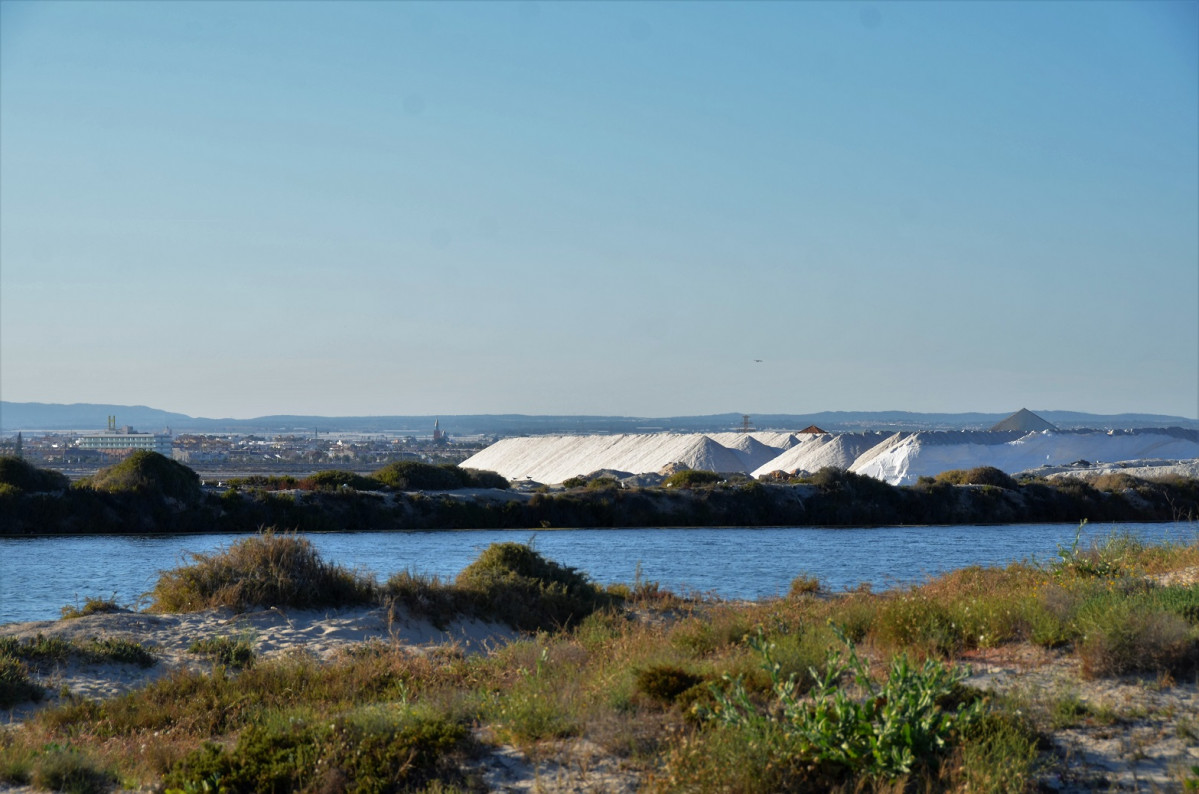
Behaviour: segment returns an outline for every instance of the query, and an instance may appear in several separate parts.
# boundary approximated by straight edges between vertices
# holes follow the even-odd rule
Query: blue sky
[[[1197,415],[1199,396],[1199,2],[824,3],[360,3],[2,2],[0,6],[0,396],[10,401],[131,403],[204,416],[519,413],[667,415],[837,410],[1006,411],[1020,408]]]

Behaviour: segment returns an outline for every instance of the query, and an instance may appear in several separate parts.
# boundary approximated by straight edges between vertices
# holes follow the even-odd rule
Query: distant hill
[[[742,429],[741,413],[667,417],[637,417],[511,414],[339,417],[300,415],[276,415],[245,419],[201,418],[147,407],[104,404],[59,404],[0,402],[0,433],[14,433],[19,430],[97,430],[105,427],[109,415],[116,415],[118,425],[129,425],[143,432],[160,432],[169,426],[174,432],[233,433],[337,432],[430,434],[435,420],[451,435],[487,435],[504,436],[542,434],[631,433],[665,431],[709,433]],[[794,430],[815,424],[830,432],[854,432],[870,430],[986,430],[1007,417],[1008,413],[922,413],[899,411],[855,412],[830,411],[806,414],[751,414],[752,428],[759,430]],[[1199,420],[1155,414],[1099,415],[1075,412],[1038,410],[1035,414],[1062,429],[1086,428],[1125,429],[1152,427],[1179,427],[1199,429]]]

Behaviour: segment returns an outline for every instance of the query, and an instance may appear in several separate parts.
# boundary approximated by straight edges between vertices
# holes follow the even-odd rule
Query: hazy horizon
[[[1004,413],[1051,404],[1090,414],[1151,413],[1199,419],[1199,2],[736,3],[2,2],[0,10],[0,396],[8,402],[139,404],[199,417],[507,414],[665,417],[724,413],[811,414],[829,410]]]

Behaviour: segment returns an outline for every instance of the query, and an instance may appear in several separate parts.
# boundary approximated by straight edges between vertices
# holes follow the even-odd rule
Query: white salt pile
[[[658,472],[671,464],[729,474],[742,473],[757,477],[774,472],[814,472],[829,465],[897,484],[912,484],[921,476],[932,476],[948,470],[993,466],[1011,474],[1044,466],[1062,466],[1082,460],[1107,464],[1148,459],[1199,460],[1199,431],[1173,428],[1117,431],[951,431],[900,433],[790,433],[768,432],[697,434],[671,433],[505,438],[461,463],[462,467],[495,471],[508,479],[555,483],[603,469],[640,474]]]

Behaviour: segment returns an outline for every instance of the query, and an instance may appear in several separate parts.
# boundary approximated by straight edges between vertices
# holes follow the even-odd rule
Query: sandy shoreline
[[[211,670],[211,663],[187,650],[197,640],[221,636],[250,639],[257,657],[265,659],[302,651],[323,660],[350,646],[374,640],[396,645],[412,653],[426,653],[430,648],[453,645],[466,653],[483,652],[511,641],[518,634],[508,627],[471,620],[458,620],[440,631],[427,620],[407,617],[389,621],[389,611],[381,606],[320,610],[290,610],[270,609],[240,614],[225,608],[178,614],[155,614],[132,612],[95,614],[68,620],[38,621],[0,625],[0,636],[11,636],[23,640],[41,636],[84,642],[93,638],[119,637],[139,642],[154,654],[158,662],[146,669],[133,664],[93,664],[73,661],[34,671],[31,677],[49,690],[42,703],[22,705],[8,712],[0,711],[6,723],[22,721],[26,715],[53,702],[64,686],[74,695],[96,699],[110,697],[141,686],[180,668]]]

